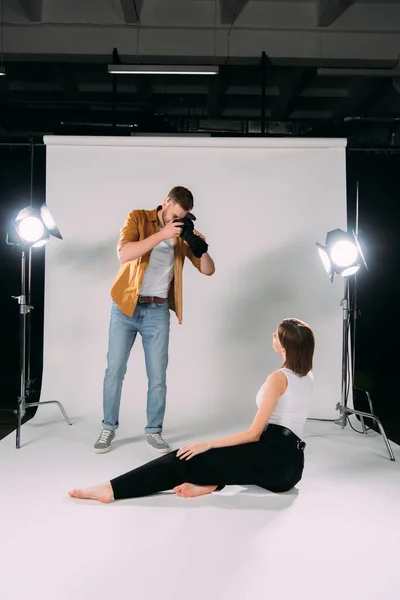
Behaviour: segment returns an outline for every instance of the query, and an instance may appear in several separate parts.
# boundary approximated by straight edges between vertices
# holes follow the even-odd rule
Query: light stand
[[[349,370],[350,355],[349,351],[350,321],[352,310],[350,296],[350,290],[349,277],[344,277],[344,296],[341,302],[342,310],[343,329],[342,350],[342,372],[341,401],[337,403],[336,408],[339,412],[340,416],[334,422],[339,425],[344,429],[348,422],[349,415],[357,415],[360,417],[363,429],[362,433],[367,434],[364,419],[369,418],[375,421],[383,438],[387,448],[391,462],[396,460],[382,424],[378,417],[373,413],[373,407],[370,395],[367,391],[355,388],[353,384],[354,370],[354,354],[353,352],[352,368]],[[368,413],[347,407],[348,397],[348,392],[350,387],[366,393],[371,413]]]
[[[382,424],[378,417],[374,414],[372,402],[369,392],[358,388],[354,387],[355,361],[355,342],[357,311],[357,284],[356,275],[361,265],[367,266],[363,253],[358,240],[359,189],[357,183],[356,212],[356,229],[350,234],[338,229],[328,232],[325,247],[317,243],[318,249],[325,268],[332,282],[335,274],[342,276],[344,280],[344,296],[341,302],[342,312],[342,367],[341,400],[336,406],[340,416],[336,420],[326,419],[308,419],[314,421],[332,421],[344,428],[350,421],[348,416],[353,415],[359,416],[362,424],[362,434],[367,434],[364,418],[373,419],[377,425],[386,445],[391,462],[396,460]],[[349,389],[365,392],[371,413],[356,410],[348,407],[348,397]],[[354,307],[351,303],[350,288],[350,277],[354,277]],[[352,336],[353,345],[351,355],[349,348],[349,340]],[[352,317],[353,331],[350,326]]]
[[[47,404],[57,404],[59,407],[68,425],[72,424],[61,403],[57,401],[33,402],[27,402],[27,398],[29,394],[30,381],[27,376],[28,372],[30,378],[30,365],[27,359],[27,351],[30,345],[30,339],[27,339],[27,316],[33,308],[27,301],[26,292],[26,273],[27,269],[26,258],[26,249],[22,246],[21,255],[21,294],[18,296],[12,296],[13,299],[17,300],[20,307],[20,395],[18,398],[17,410],[15,412],[17,417],[16,438],[16,448],[20,449],[20,444],[22,419],[26,413],[26,409],[32,407],[38,407]]]
[[[61,403],[55,400],[42,402],[30,402],[29,398],[32,392],[31,367],[30,361],[31,337],[31,325],[30,314],[34,307],[31,304],[32,253],[32,248],[39,248],[44,246],[52,236],[63,239],[46,204],[37,209],[32,206],[33,150],[32,146],[31,165],[31,205],[21,210],[13,222],[14,227],[18,237],[10,242],[8,233],[6,240],[7,245],[18,246],[21,250],[21,292],[19,296],[13,296],[20,306],[20,393],[18,400],[17,409],[13,411],[16,415],[16,449],[20,448],[22,418],[26,415],[26,408],[37,407],[47,404],[57,404],[69,426],[72,424]],[[28,269],[28,296],[26,287],[27,271]]]

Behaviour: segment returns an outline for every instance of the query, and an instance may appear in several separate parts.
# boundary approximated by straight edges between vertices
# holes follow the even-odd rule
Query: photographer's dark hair
[[[278,325],[278,336],[281,344],[285,351],[285,361],[283,366],[291,370],[295,373],[301,376],[305,376],[312,370],[313,364],[313,358],[315,346],[315,337],[311,328],[304,322],[293,318],[285,319]]]
[[[180,205],[182,209],[188,212],[192,210],[194,205],[194,201],[192,193],[187,188],[180,186],[176,186],[169,192],[168,197],[171,201]]]

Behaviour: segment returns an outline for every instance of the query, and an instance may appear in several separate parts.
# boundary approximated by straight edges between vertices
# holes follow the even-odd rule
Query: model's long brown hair
[[[282,320],[278,327],[278,337],[281,344],[285,351],[285,360],[283,366],[291,370],[295,373],[301,376],[307,375],[313,368],[313,358],[315,347],[315,338],[314,333],[308,324],[298,319],[292,318]]]

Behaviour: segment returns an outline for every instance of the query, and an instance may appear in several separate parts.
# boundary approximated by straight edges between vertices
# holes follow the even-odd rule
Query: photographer
[[[192,263],[202,274],[210,276],[215,272],[214,262],[207,251],[208,246],[203,235],[196,231],[193,226],[194,216],[189,213],[193,208],[193,195],[187,188],[177,186],[172,189],[162,205],[153,210],[134,210],[129,213],[121,230],[117,250],[121,265],[111,290],[112,304],[109,331],[107,362],[103,388],[103,415],[102,428],[93,448],[97,454],[109,451],[117,430],[122,386],[131,349],[138,333],[142,336],[148,382],[147,407],[147,425],[145,429],[148,444],[160,453],[169,452],[169,446],[161,436],[166,404],[166,374],[168,359],[170,320],[169,308],[176,313],[180,325],[182,321],[182,270],[185,258],[189,258]]]

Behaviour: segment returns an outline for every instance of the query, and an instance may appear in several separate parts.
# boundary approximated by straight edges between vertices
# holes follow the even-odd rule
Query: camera
[[[180,235],[186,242],[196,258],[201,258],[203,254],[207,252],[208,248],[208,244],[200,237],[194,233],[194,222],[196,218],[192,213],[188,213],[183,219],[175,219],[174,222],[182,223],[182,230]]]

